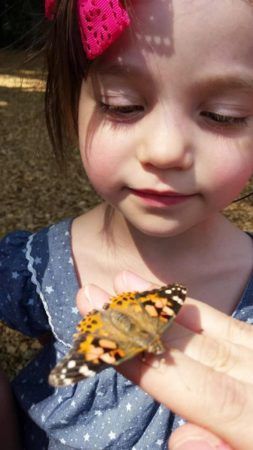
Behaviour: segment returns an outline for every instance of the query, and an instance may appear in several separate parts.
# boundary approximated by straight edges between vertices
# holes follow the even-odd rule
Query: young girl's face
[[[127,221],[146,234],[156,236],[173,236],[181,233],[215,215],[238,195],[253,172],[253,6],[243,0],[138,0],[131,2],[133,13],[131,25],[121,38],[93,65],[89,78],[82,86],[79,109],[79,134],[81,155],[85,169],[93,185],[103,198],[122,212]]]

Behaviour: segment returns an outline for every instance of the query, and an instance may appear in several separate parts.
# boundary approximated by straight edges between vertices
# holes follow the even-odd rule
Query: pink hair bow
[[[79,18],[81,37],[84,50],[89,60],[91,60],[102,54],[121,34],[129,24],[130,20],[126,10],[123,7],[120,0],[77,0],[77,7]],[[48,19],[52,20],[54,13],[56,0],[45,0],[45,14]]]
[[[54,16],[54,12],[56,3],[56,0],[45,0],[45,15],[48,20],[53,20]]]

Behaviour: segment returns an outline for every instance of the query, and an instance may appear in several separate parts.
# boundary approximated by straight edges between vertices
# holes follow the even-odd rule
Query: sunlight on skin
[[[163,341],[167,349],[162,358],[155,358],[147,355],[144,360],[138,357],[120,365],[117,370],[137,384],[157,400],[187,419],[189,423],[180,427],[171,436],[169,443],[169,450],[206,450],[214,448],[220,450],[235,450],[222,439],[239,443],[234,435],[236,431],[230,432],[219,426],[221,422],[218,416],[217,409],[213,408],[214,392],[218,393],[224,382],[231,387],[231,392],[237,391],[239,401],[227,408],[228,430],[233,414],[237,416],[244,398],[242,389],[243,383],[247,383],[250,398],[251,390],[252,370],[247,362],[251,359],[252,348],[248,334],[253,332],[246,324],[241,324],[204,303],[188,298],[186,304],[180,312],[173,326],[173,336],[170,331]],[[77,301],[80,312],[85,315],[92,308],[100,309],[110,296],[104,291],[93,284],[79,290]],[[118,274],[114,283],[115,292],[143,290],[157,287],[130,272],[125,271]],[[210,407],[209,414],[203,428],[190,422],[202,423],[203,409],[208,403]],[[246,413],[239,419],[246,423],[251,420],[251,412],[246,404]],[[248,449],[248,443],[246,439],[239,448]],[[173,390],[168,384],[168,376],[172,380]],[[224,361],[227,346],[229,359]],[[208,380],[208,388],[201,382]],[[189,373],[186,381],[184,376],[185,372]],[[202,385],[205,395],[200,394]],[[238,356],[238,347],[243,349]],[[195,403],[197,408],[191,408]],[[222,404],[222,391],[220,396]],[[220,338],[217,342],[217,334]],[[180,397],[179,392],[183,393]]]

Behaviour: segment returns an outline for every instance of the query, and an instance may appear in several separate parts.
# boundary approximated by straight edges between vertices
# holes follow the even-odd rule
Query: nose
[[[142,165],[149,165],[159,169],[164,170],[173,168],[179,170],[187,170],[193,165],[193,153],[192,138],[190,130],[186,123],[187,121],[177,115],[176,118],[173,114],[167,115],[163,114],[151,121],[151,123],[147,123],[143,130],[143,134],[137,149],[137,156]]]

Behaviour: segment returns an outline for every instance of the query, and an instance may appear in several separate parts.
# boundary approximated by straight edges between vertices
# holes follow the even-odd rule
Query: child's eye
[[[113,105],[107,104],[103,102],[100,102],[99,106],[101,111],[106,114],[112,116],[110,117],[118,118],[133,119],[138,117],[140,113],[144,111],[144,107],[140,105]]]
[[[225,127],[236,127],[247,125],[247,117],[238,117],[225,115],[207,111],[203,111],[202,113],[201,111],[201,116],[206,118],[212,121],[217,126],[218,125]]]

